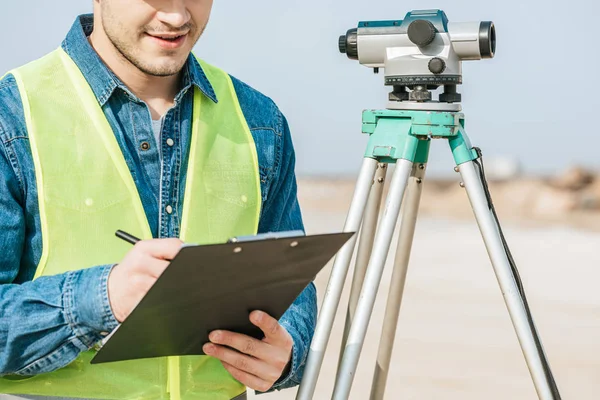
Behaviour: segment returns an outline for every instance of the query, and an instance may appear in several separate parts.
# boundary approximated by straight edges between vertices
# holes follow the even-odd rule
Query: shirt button
[[[150,149],[150,144],[147,142],[142,142],[140,148],[144,151],[146,151]]]
[[[166,210],[168,214],[172,214],[173,210],[172,206],[168,205],[166,208]]]
[[[172,147],[174,144],[174,140],[172,138],[168,138],[166,142],[169,147]]]

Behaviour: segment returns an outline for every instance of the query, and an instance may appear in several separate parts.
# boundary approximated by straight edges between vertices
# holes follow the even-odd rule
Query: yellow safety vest
[[[115,237],[115,231],[121,229],[144,239],[152,239],[151,233],[137,189],[113,132],[89,85],[75,63],[61,48],[40,59],[12,71],[21,95],[35,168],[43,243],[43,252],[34,279],[89,267],[120,262],[132,246]],[[234,236],[256,234],[258,224],[261,198],[256,148],[229,76],[224,72],[199,60],[217,95],[218,103],[214,103],[195,88],[189,162],[181,223],[181,240],[194,243],[222,243]],[[229,400],[243,393],[246,388],[229,374],[217,359],[205,356],[168,357],[93,365],[89,363],[95,352],[91,350],[81,354],[73,363],[54,372],[23,378],[0,378],[0,393],[85,398],[112,399]]]

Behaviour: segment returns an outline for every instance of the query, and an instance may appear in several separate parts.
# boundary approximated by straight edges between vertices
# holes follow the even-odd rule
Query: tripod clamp
[[[427,163],[431,139],[448,139],[457,166],[469,161],[476,160],[480,155],[472,146],[464,128],[465,124],[464,114],[459,112],[437,111],[393,110],[387,109],[383,110],[363,110],[362,133],[370,135],[366,150],[365,157],[374,158],[380,162],[394,163],[401,158],[416,163]]]

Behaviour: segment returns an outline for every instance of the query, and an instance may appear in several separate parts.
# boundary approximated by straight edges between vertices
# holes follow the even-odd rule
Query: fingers
[[[203,349],[206,354],[220,360],[231,375],[246,386],[265,393],[281,377],[292,355],[293,343],[292,337],[276,320],[264,312],[256,311],[250,314],[250,321],[265,333],[265,338],[261,341],[245,335],[228,331],[213,331],[209,336],[211,342],[204,345]]]
[[[214,331],[209,336],[210,341],[213,343],[230,347],[240,352],[271,364],[276,368],[282,369],[287,365],[288,359],[288,353],[283,349],[278,348],[270,344],[242,334],[226,331]]]
[[[244,385],[254,390],[261,392],[265,392],[271,388],[273,384],[241,370],[227,363],[228,362],[220,361],[224,367],[232,376],[235,379]]]
[[[128,252],[121,262],[116,265],[111,271],[108,280],[108,295],[111,308],[116,319],[121,322],[130,315],[131,311],[141,300],[155,283],[157,278],[162,275],[169,264],[169,260],[173,259],[181,249],[183,242],[178,239],[154,239],[139,242]]]
[[[266,363],[261,360],[254,358],[223,346],[222,346],[209,343],[204,345],[203,350],[208,355],[216,358],[234,367],[240,371],[265,381],[273,383],[280,377],[281,371],[275,367]]]
[[[149,255],[154,258],[165,260],[172,260],[178,253],[181,249],[183,243],[180,239],[172,238],[167,239],[159,239],[147,240],[138,242],[135,246],[141,249],[145,253]]]
[[[288,332],[282,327],[276,319],[261,311],[253,311],[250,315],[250,321],[262,330],[265,336],[265,342],[278,346],[291,347],[293,343],[292,339]]]
[[[142,264],[150,277],[155,278],[153,279],[158,279],[169,265],[170,263],[167,261],[160,260],[155,258],[147,257],[146,261]]]

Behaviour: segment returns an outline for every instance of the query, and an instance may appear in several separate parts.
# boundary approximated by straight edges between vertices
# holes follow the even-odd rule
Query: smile
[[[164,34],[160,33],[152,34],[146,33],[147,36],[157,44],[162,47],[168,49],[174,49],[180,47],[184,44],[187,37],[188,33],[183,33]]]

